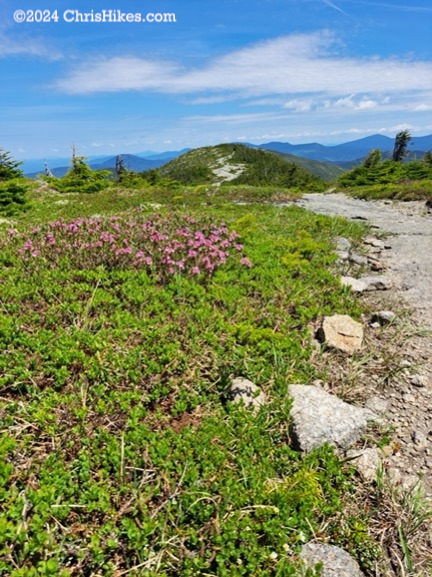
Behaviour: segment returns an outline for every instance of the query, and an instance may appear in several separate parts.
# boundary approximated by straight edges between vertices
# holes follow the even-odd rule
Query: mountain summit
[[[286,188],[299,187],[306,187],[310,189],[321,189],[323,185],[321,179],[300,167],[297,163],[290,162],[276,153],[260,149],[254,149],[242,144],[222,144],[217,146],[205,147],[191,150],[171,161],[159,169],[163,176],[177,180],[185,184],[210,184],[218,186],[224,183],[241,184],[257,186],[275,185]]]

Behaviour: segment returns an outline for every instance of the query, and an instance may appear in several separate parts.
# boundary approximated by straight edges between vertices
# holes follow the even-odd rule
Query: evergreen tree
[[[372,168],[376,168],[379,164],[381,160],[381,152],[379,149],[375,149],[369,152],[369,153],[363,162],[363,166],[368,169]]]
[[[118,180],[121,181],[128,171],[125,165],[123,157],[121,155],[117,155],[116,157],[115,170],[116,175]]]
[[[407,147],[409,142],[412,138],[411,134],[410,134],[409,130],[402,130],[396,134],[393,152],[392,159],[395,162],[402,162],[403,158],[407,155]]]
[[[432,168],[432,151],[430,150],[424,154],[422,161],[427,165],[427,166]]]
[[[0,149],[0,181],[5,181],[10,180],[16,178],[20,178],[24,176],[19,166],[23,163],[12,160],[9,152]]]
[[[55,189],[61,192],[79,192],[88,193],[97,192],[111,185],[110,179],[111,173],[106,170],[93,170],[87,165],[85,156],[78,156],[74,145],[72,148],[71,167],[63,178],[56,178],[52,176],[44,176],[44,180],[50,184]]]

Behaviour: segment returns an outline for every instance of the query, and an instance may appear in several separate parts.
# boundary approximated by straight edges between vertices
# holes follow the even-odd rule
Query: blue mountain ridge
[[[322,162],[341,163],[349,163],[364,158],[372,149],[380,149],[383,153],[393,151],[394,139],[380,134],[376,134],[367,137],[332,146],[323,145],[319,143],[292,144],[287,142],[270,142],[261,144],[243,143],[247,146],[279,152]],[[121,154],[127,168],[132,171],[138,172],[159,167],[191,149],[185,148],[181,150],[160,152],[149,151],[133,154]],[[432,135],[413,137],[409,144],[409,150],[415,152],[414,156],[432,149]],[[116,156],[87,157],[87,161],[92,169],[114,169],[116,161]],[[63,176],[69,168],[69,158],[46,158],[49,167],[56,176]],[[34,177],[39,173],[43,173],[45,159],[32,159],[24,161],[22,167],[27,176]]]

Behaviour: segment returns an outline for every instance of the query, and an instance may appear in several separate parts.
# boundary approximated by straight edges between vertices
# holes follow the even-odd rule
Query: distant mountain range
[[[130,154],[120,154],[127,169],[136,172],[140,172],[161,166],[180,155],[188,151],[190,149],[183,149],[179,151],[169,151],[157,153],[149,151],[144,153]],[[115,168],[117,156],[106,156],[102,157],[88,157],[87,161],[93,170],[105,169],[111,170]],[[54,158],[45,160],[54,176],[62,178],[69,168],[70,159],[64,158]],[[45,159],[36,159],[34,160],[24,161],[22,167],[27,177],[34,178],[39,174],[44,172]]]
[[[289,143],[277,142],[270,142],[258,145],[248,144],[248,146],[265,149],[319,161],[336,163],[341,162],[347,162],[362,159],[373,149],[379,149],[383,152],[389,152],[393,150],[394,144],[394,139],[381,135],[377,134],[357,140],[333,146],[327,146],[316,143],[311,143],[295,145]],[[420,157],[425,152],[432,149],[432,135],[418,137],[413,137],[409,144],[408,149],[413,153],[417,153]]]
[[[326,163],[336,164],[345,170],[359,163],[372,149],[380,149],[384,154],[393,151],[394,139],[378,134],[360,139],[333,146],[328,146],[317,143],[293,144],[282,142],[269,142],[258,145],[245,143],[250,148],[258,148],[320,162],[324,171],[328,170],[330,175],[333,171],[329,168],[325,168]],[[160,167],[191,149],[186,148],[181,150],[160,152],[149,151],[133,154],[121,154],[126,166],[129,170],[137,172]],[[432,149],[432,134],[419,137],[413,137],[409,144],[410,158],[419,158],[427,151]],[[102,157],[88,157],[87,161],[92,169],[115,169],[116,156],[104,156]],[[69,168],[69,158],[47,158],[47,164],[55,176],[63,176]],[[27,176],[32,178],[44,171],[44,159],[25,160],[22,167]]]

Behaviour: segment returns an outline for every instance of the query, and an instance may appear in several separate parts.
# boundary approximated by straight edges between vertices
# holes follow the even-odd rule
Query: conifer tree
[[[23,162],[14,161],[11,157],[10,152],[5,151],[2,149],[0,149],[0,181],[5,181],[10,180],[15,178],[19,178],[23,177],[23,173],[19,167]]]
[[[116,157],[115,170],[116,175],[118,180],[121,181],[123,176],[128,172],[126,167],[124,161],[123,157],[121,155],[117,155]]]
[[[409,130],[402,130],[397,133],[395,139],[394,147],[393,151],[392,160],[396,162],[402,162],[403,158],[407,155],[407,147],[409,142],[412,138],[411,134],[410,134]]]

